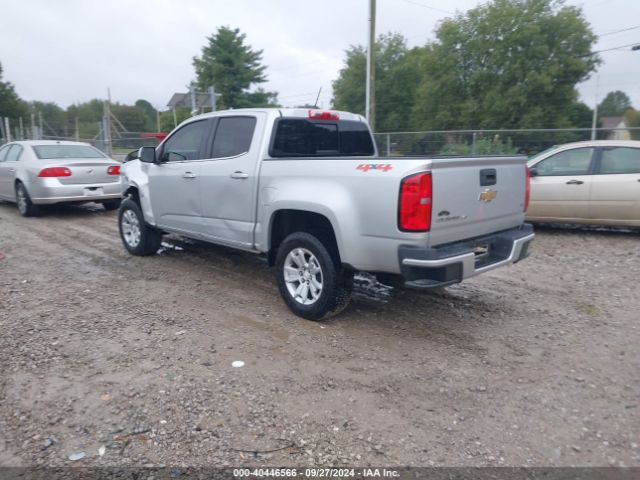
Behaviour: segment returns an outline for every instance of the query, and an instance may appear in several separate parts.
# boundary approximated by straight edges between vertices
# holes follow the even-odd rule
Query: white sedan
[[[617,141],[601,140],[574,143],[556,146],[533,157],[527,163],[531,173],[530,202],[526,215],[528,221],[550,223],[570,223],[630,227],[640,227],[640,141]]]
[[[63,203],[96,202],[102,203],[107,210],[117,209],[120,203],[121,193],[120,164],[87,143],[63,141],[17,141],[0,146],[0,199],[15,202],[22,216],[32,216],[38,214],[38,205]]]

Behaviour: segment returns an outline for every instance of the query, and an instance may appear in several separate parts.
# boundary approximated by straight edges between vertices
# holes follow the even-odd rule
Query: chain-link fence
[[[592,139],[592,129],[588,128],[578,129],[530,129],[508,130],[467,130],[377,133],[374,135],[380,156],[441,155],[475,155],[522,154],[531,155],[558,144],[588,140]],[[640,128],[595,129],[596,139],[640,140]]]

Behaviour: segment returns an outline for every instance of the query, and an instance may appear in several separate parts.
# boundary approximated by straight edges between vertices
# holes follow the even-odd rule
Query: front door
[[[532,166],[536,174],[531,179],[531,190],[530,203],[527,213],[527,217],[542,220],[547,220],[587,221],[589,214],[589,198],[592,181],[591,167],[595,149],[591,148],[575,148],[559,152],[544,159]]]
[[[211,121],[206,119],[188,123],[172,134],[163,144],[158,152],[159,162],[154,164],[148,164],[148,175],[152,209],[158,226],[171,230],[189,233],[198,233],[201,208],[199,189],[201,162],[204,156],[204,150],[210,131]]]
[[[597,223],[623,224],[633,222],[640,223],[640,148],[624,147],[603,147],[598,160],[591,190],[590,207],[590,217]]]
[[[253,245],[253,233],[255,221],[259,158],[262,136],[256,132],[263,132],[266,119],[265,114],[229,115],[217,117],[213,142],[210,148],[210,158],[203,162],[200,172],[200,181],[203,234],[216,241],[249,248]]]

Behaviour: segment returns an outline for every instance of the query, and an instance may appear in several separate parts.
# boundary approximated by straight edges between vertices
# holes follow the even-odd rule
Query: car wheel
[[[336,254],[332,255],[326,246],[317,236],[304,232],[297,232],[287,236],[278,249],[275,265],[279,290],[285,302],[292,312],[301,317],[311,320],[323,320],[339,313],[347,306],[350,300],[353,283],[353,273],[345,271],[340,264]]]
[[[120,206],[121,202],[121,200],[112,200],[114,201],[110,201],[102,202],[102,204],[107,211],[117,210]]]
[[[36,216],[39,212],[39,208],[33,204],[25,186],[21,182],[17,182],[15,187],[16,199],[16,203],[19,211],[22,216],[27,217]]]
[[[162,234],[158,231],[146,223],[140,207],[136,202],[130,199],[126,199],[121,204],[118,217],[119,221],[119,230],[121,238],[125,247],[131,254],[139,256],[147,256],[155,254],[160,247],[162,239]]]

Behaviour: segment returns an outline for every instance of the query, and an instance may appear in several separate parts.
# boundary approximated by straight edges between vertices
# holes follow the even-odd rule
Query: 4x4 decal
[[[360,170],[364,172],[368,172],[370,170],[380,170],[384,172],[386,172],[392,169],[393,168],[391,164],[361,164],[357,166],[357,170]]]

